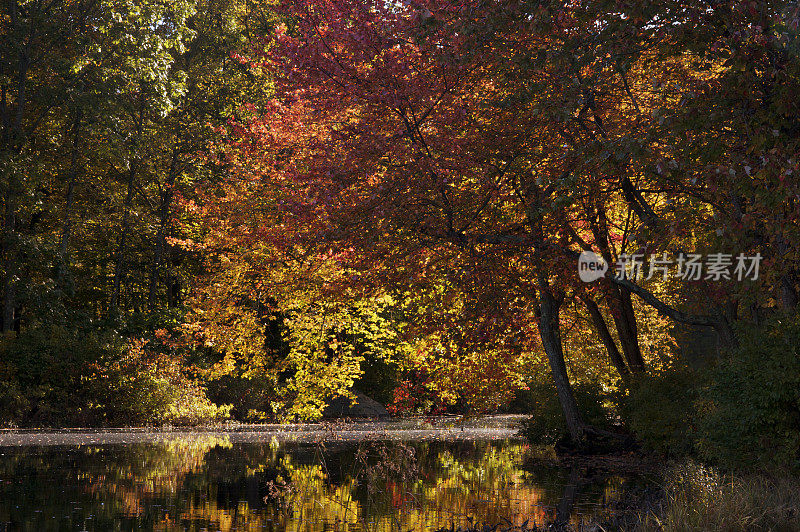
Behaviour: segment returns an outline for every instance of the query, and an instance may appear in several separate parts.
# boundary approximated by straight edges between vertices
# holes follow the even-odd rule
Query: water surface
[[[492,439],[440,438],[415,439],[401,438],[386,439],[386,433],[360,438],[294,438],[264,434],[260,442],[251,434],[168,433],[131,443],[63,443],[51,434],[46,445],[0,445],[0,531],[97,530],[249,530],[294,531],[435,530],[469,522],[490,523],[552,520],[559,511],[576,523],[601,516],[619,494],[624,478],[603,474],[587,480],[568,468],[532,460],[527,444],[504,434]]]

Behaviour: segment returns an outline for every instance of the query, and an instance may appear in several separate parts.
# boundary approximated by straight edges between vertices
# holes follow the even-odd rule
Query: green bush
[[[229,417],[231,408],[229,405],[217,406],[206,397],[205,390],[196,383],[182,379],[175,381],[143,368],[115,368],[106,368],[102,376],[95,374],[87,379],[86,388],[91,401],[90,406],[95,416],[95,423],[114,426],[127,425],[194,425],[198,423],[220,421]]]
[[[793,317],[776,319],[759,329],[752,327],[739,330],[740,347],[730,352],[710,371],[708,382],[699,400],[698,449],[704,458],[731,467],[788,465],[800,468],[800,319]]]
[[[800,468],[800,320],[784,317],[772,321],[761,327],[743,327],[737,330],[740,346],[725,353],[707,367],[694,370],[679,364],[657,374],[639,378],[630,384],[626,394],[621,394],[619,406],[626,424],[646,447],[675,456],[698,454],[701,458],[726,467],[792,466]]]
[[[124,338],[114,330],[85,322],[70,327],[55,325],[41,325],[26,330],[18,337],[5,337],[0,343],[0,425],[32,426],[128,425],[139,424],[192,424],[226,418],[231,408],[217,406],[210,402],[200,384],[185,374],[186,358],[169,346],[169,342]]]
[[[563,412],[558,399],[555,387],[549,380],[541,380],[529,384],[529,392],[525,394],[525,402],[533,416],[523,422],[523,428],[522,432],[531,443],[538,445],[549,445],[555,443],[566,435],[566,426]],[[604,406],[606,395],[599,384],[588,382],[573,384],[573,389],[577,403],[586,422],[598,428],[607,428],[611,425],[608,411]]]
[[[28,330],[18,338],[6,336],[0,344],[0,358],[2,365],[0,372],[0,406],[5,424],[41,425],[83,424],[91,422],[91,414],[88,409],[82,381],[92,360],[100,358],[109,346],[106,339],[95,333],[78,327],[71,329],[59,326],[48,326]]]
[[[166,415],[176,398],[175,391],[168,380],[137,368],[133,368],[117,365],[113,360],[104,360],[98,367],[96,372],[87,377],[84,384],[89,396],[89,405],[95,417],[95,422],[104,425],[130,425],[159,424],[167,421]]]
[[[672,456],[682,456],[693,452],[696,433],[695,421],[696,417],[695,405],[699,391],[698,384],[703,375],[684,366],[677,365],[653,375],[643,376],[631,381],[626,390],[620,392],[618,402],[620,411],[626,425],[646,448],[663,452]]]
[[[15,427],[17,423],[29,409],[30,405],[28,400],[24,393],[20,390],[17,384],[5,378],[0,377],[0,428],[11,427]]]

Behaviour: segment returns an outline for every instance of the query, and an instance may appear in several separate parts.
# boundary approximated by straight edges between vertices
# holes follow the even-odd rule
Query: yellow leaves
[[[264,378],[273,383],[275,398],[271,403],[273,413],[283,420],[319,419],[329,397],[347,394],[362,372],[361,367],[365,353],[388,360],[402,357],[405,346],[399,339],[398,330],[386,311],[396,303],[390,295],[379,293],[374,296],[358,294],[351,290],[336,291],[335,295],[329,288],[348,276],[333,256],[312,260],[290,259],[264,242],[243,242],[233,249],[229,241],[226,252],[220,254],[211,274],[201,280],[194,295],[191,328],[223,356],[208,374],[211,379],[226,375],[239,375],[246,378]]]

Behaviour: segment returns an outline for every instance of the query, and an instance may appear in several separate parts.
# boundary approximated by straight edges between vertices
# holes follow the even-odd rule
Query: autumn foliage
[[[249,248],[267,246],[272,259],[333,265],[342,275],[329,277],[318,288],[327,302],[343,295],[392,295],[416,341],[435,339],[439,355],[423,360],[443,388],[455,371],[465,396],[480,395],[467,376],[492,375],[490,387],[519,374],[510,369],[518,359],[535,368],[536,353],[546,352],[567,417],[574,416],[573,437],[588,430],[574,407],[564,351],[581,350],[582,338],[594,333],[621,378],[668,366],[669,322],[714,328],[724,344],[736,344],[734,328],[744,311],[754,319],[779,300],[786,310],[795,308],[796,140],[790,121],[795,109],[789,94],[796,87],[796,57],[789,52],[797,14],[777,3],[649,2],[630,6],[609,1],[559,5],[518,2],[284,2],[276,8],[284,21],[243,63],[274,75],[274,99],[248,119],[230,123],[221,160],[231,175],[226,213],[254,213],[250,200],[270,208],[223,237]],[[594,249],[612,264],[622,254],[702,253],[760,254],[765,273],[755,282],[624,283],[610,281],[585,286],[576,279],[575,259],[581,249]]]
[[[189,395],[203,389],[240,419],[317,419],[331,398],[365,386],[399,411],[492,412],[519,405],[545,404],[531,390],[554,390],[572,443],[615,438],[644,382],[675,374],[692,402],[711,389],[691,368],[709,369],[742,346],[743,333],[797,314],[800,249],[798,157],[798,12],[793,3],[776,1],[565,2],[457,0],[285,0],[275,3],[209,3],[208,18],[191,2],[172,11],[144,10],[140,25],[97,7],[125,57],[97,55],[106,38],[86,29],[79,47],[61,50],[75,67],[68,72],[57,63],[30,76],[36,86],[81,72],[108,101],[87,103],[70,91],[67,120],[48,122],[54,150],[28,137],[41,124],[21,106],[25,95],[3,81],[3,198],[3,332],[46,324],[45,300],[115,328],[128,323],[130,343],[151,333],[130,326],[142,313],[170,320],[171,349],[159,353],[175,385]],[[760,257],[759,276],[662,274],[650,257],[671,261],[690,255],[728,257],[731,274],[737,257]],[[577,257],[589,249],[611,266],[628,255],[643,257],[642,276],[583,283],[577,274]],[[599,390],[596,403],[611,409],[605,422],[586,413],[572,388]],[[64,184],[70,192],[49,211],[26,208],[20,198],[48,198]],[[26,182],[27,155],[38,150],[47,169]],[[156,58],[127,45],[146,38],[164,40]],[[154,364],[144,347],[127,368],[138,375]],[[81,155],[83,134],[102,147],[89,157]],[[49,116],[48,100],[38,93],[33,108]],[[124,125],[125,135],[108,138],[109,122]],[[703,403],[708,411],[726,409],[722,399]],[[75,186],[92,184],[106,202]],[[74,231],[78,214],[91,222]],[[35,252],[24,252],[24,242],[38,242]],[[11,107],[22,113],[19,124],[11,120]],[[25,32],[10,16],[3,23]],[[45,244],[60,235],[59,250]]]

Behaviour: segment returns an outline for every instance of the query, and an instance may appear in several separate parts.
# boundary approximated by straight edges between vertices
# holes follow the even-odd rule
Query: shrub
[[[735,467],[785,465],[800,467],[800,320],[796,317],[788,318],[784,317],[770,322],[762,328],[744,328],[739,331],[740,348],[730,351],[710,372],[708,383],[699,402],[700,411],[698,447],[702,457],[724,465]]]
[[[0,424],[34,426],[162,424],[189,424],[226,418],[230,408],[216,406],[208,400],[201,385],[186,374],[189,367],[183,354],[175,350],[166,337],[158,341],[151,332],[150,338],[127,340],[114,330],[78,320],[74,326],[40,325],[25,330],[21,336],[2,339],[0,350]],[[167,331],[157,330],[163,336]]]
[[[54,325],[38,327],[28,330],[18,338],[5,338],[0,345],[0,360],[4,361],[0,375],[0,405],[5,423],[54,425],[71,424],[83,424],[91,421],[91,414],[88,409],[82,381],[91,360],[99,358],[112,344],[104,335],[80,327],[68,328]]]
[[[734,468],[768,466],[800,466],[800,319],[783,317],[769,322],[761,327],[743,327],[738,331],[739,347],[724,353],[710,367],[694,370],[679,364],[659,373],[634,380],[618,403],[626,424],[647,447],[675,456],[695,454],[715,464]]]
[[[209,400],[203,387],[187,374],[193,368],[186,360],[187,354],[165,329],[156,329],[152,334],[133,338],[125,342],[122,349],[109,351],[98,361],[92,365],[92,371],[85,379],[85,387],[92,402],[92,408],[102,424],[174,424],[185,425],[223,420],[230,415],[231,405],[217,406]]]
[[[523,422],[523,428],[522,432],[531,443],[539,445],[552,445],[566,435],[566,425],[562,410],[557,396],[555,387],[551,382],[543,380],[529,384],[529,391],[526,395],[526,403],[530,405],[533,416]],[[607,428],[611,424],[608,413],[604,406],[605,394],[600,385],[596,383],[582,382],[573,385],[573,390],[580,410],[586,422],[598,428]]]
[[[618,398],[619,408],[626,425],[646,448],[663,452],[672,456],[682,456],[693,452],[696,433],[695,421],[696,417],[695,405],[699,389],[698,384],[702,374],[679,364],[668,369],[653,375],[639,377],[631,382],[626,390],[621,391]]]
[[[23,417],[30,407],[28,399],[15,383],[5,378],[0,377],[0,428],[9,427],[16,427],[17,421]]]

